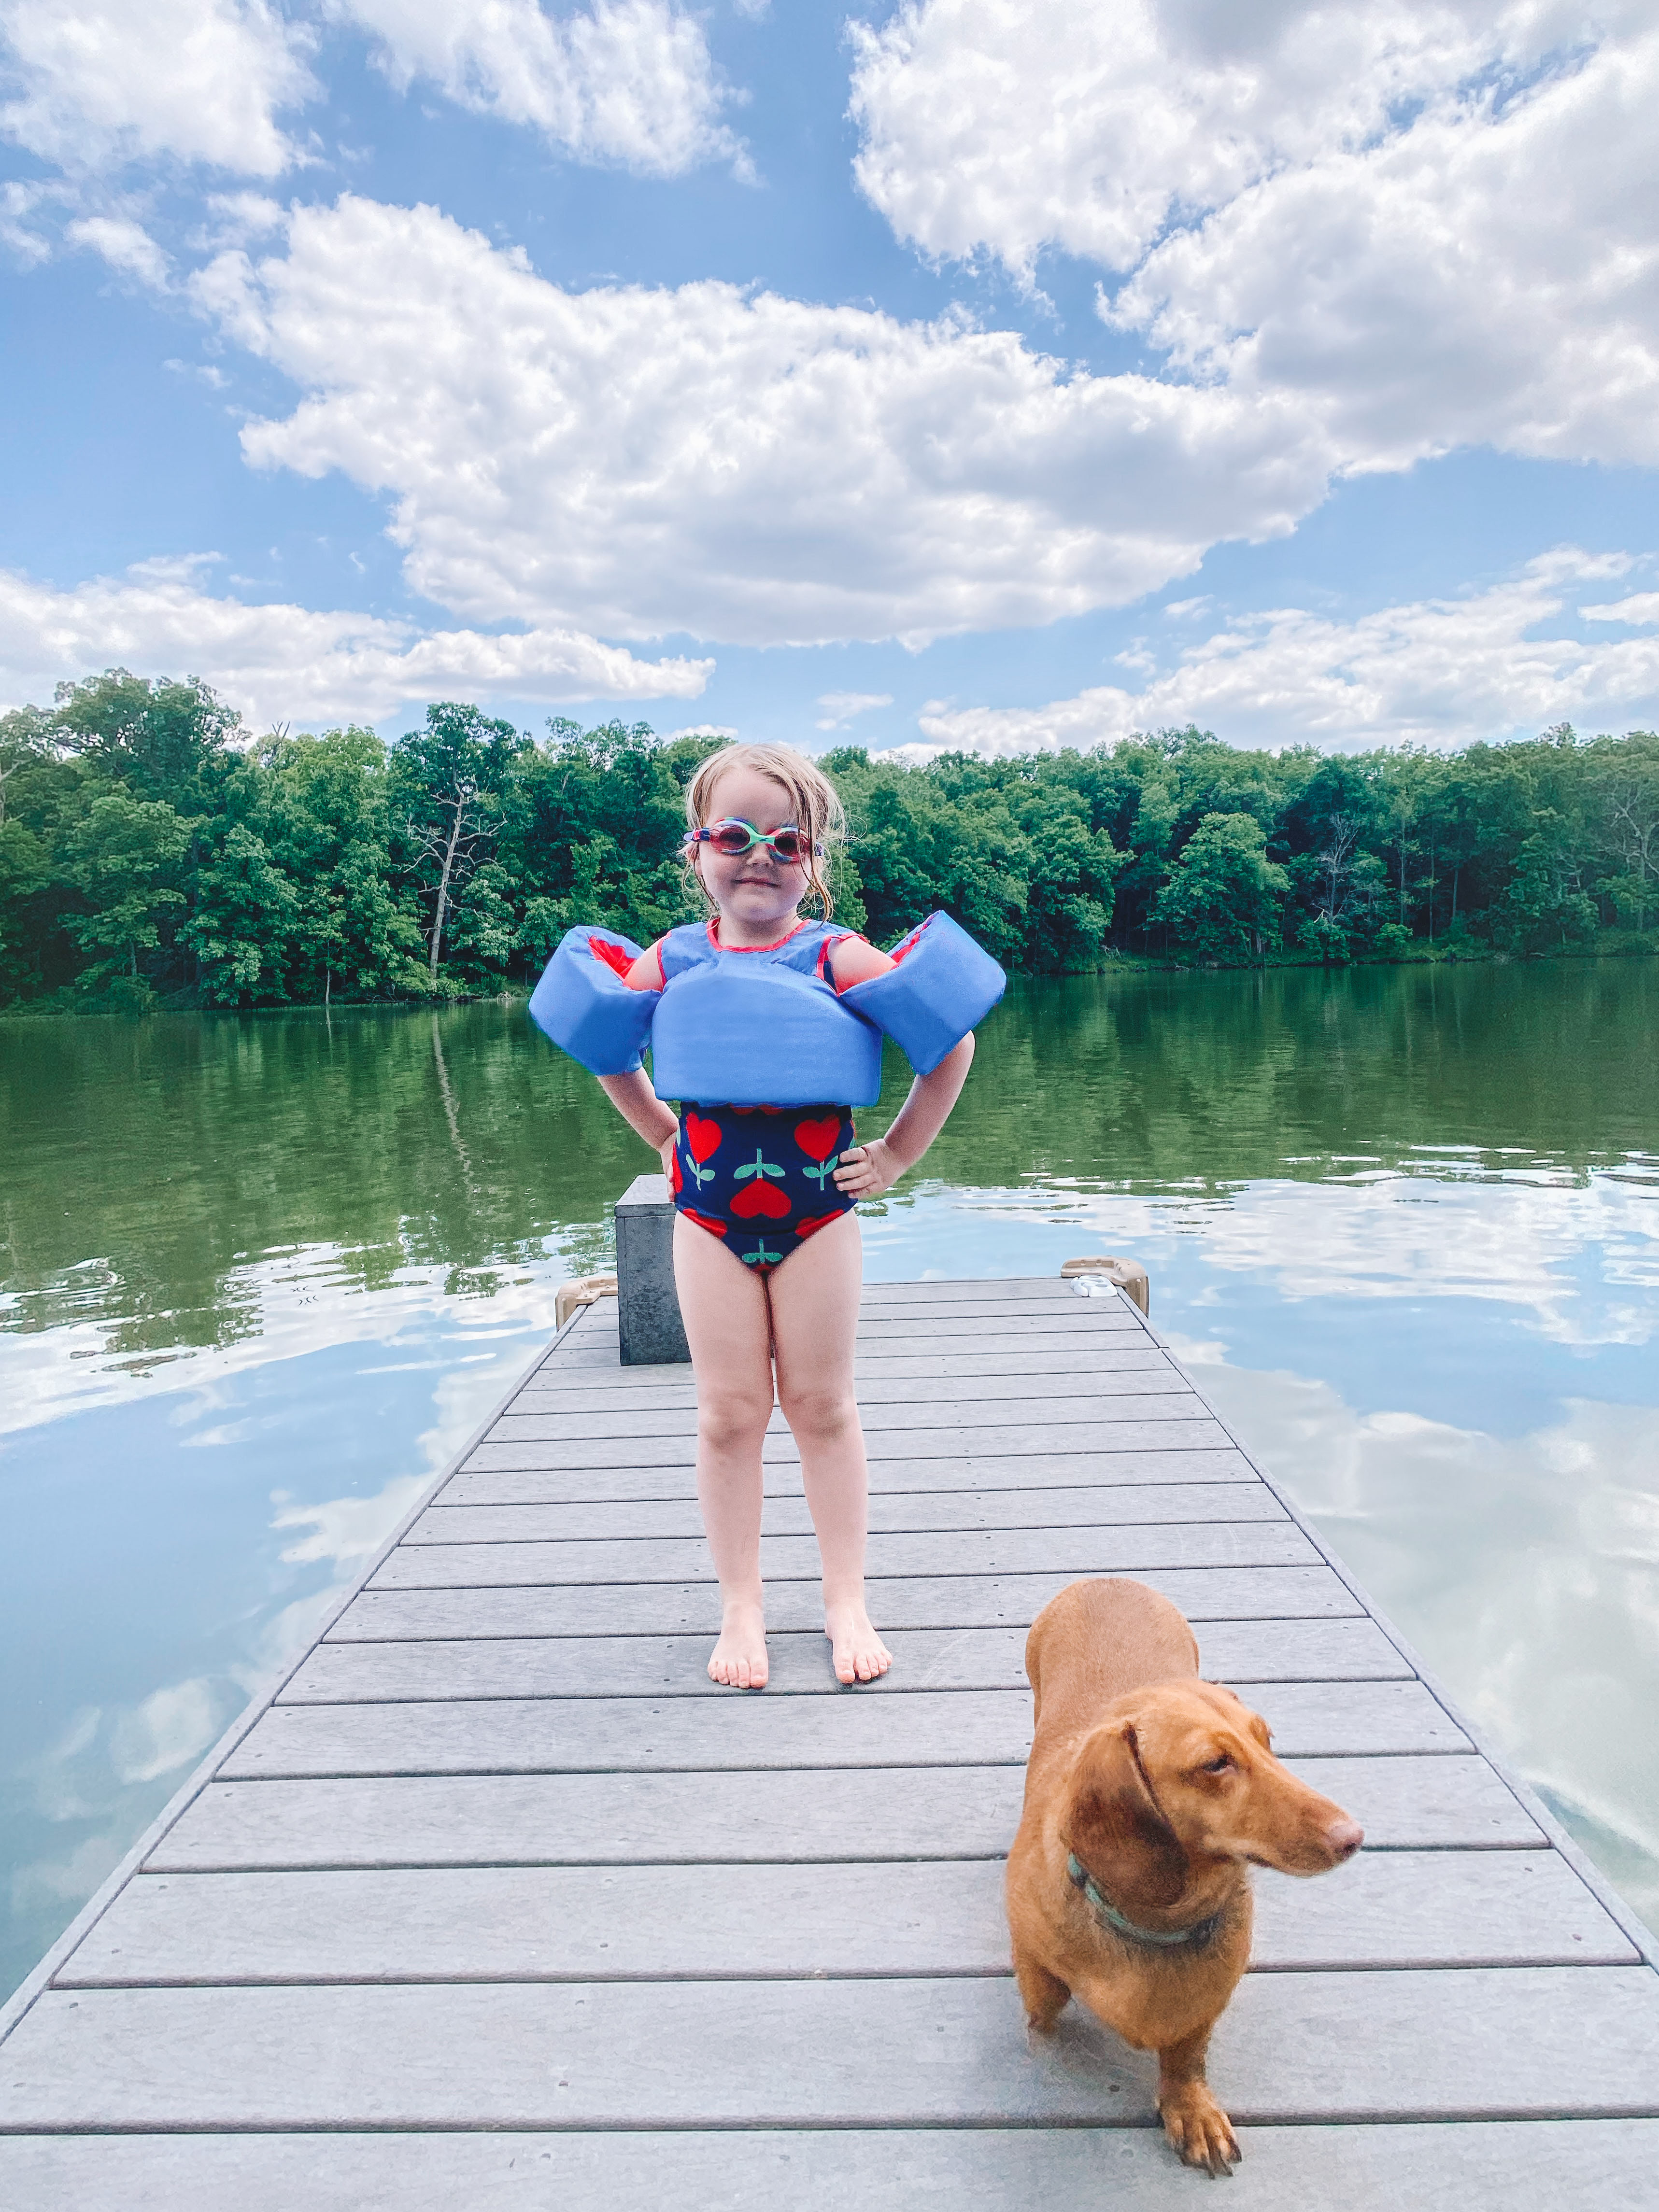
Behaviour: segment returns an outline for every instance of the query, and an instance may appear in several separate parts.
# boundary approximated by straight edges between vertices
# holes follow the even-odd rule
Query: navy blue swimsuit
[[[720,1238],[744,1265],[763,1274],[777,1267],[809,1237],[853,1209],[855,1200],[838,1189],[832,1176],[842,1154],[857,1143],[851,1109],[844,1104],[737,1107],[716,1102],[682,1102],[671,1185],[677,1210],[705,1231]],[[775,945],[753,949],[750,957],[823,975],[834,945],[853,933],[809,921]],[[712,926],[692,925],[671,933],[661,943],[660,959],[665,980],[713,956]]]

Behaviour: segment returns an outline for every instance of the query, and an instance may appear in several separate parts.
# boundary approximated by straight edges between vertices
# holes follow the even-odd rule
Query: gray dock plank
[[[1135,1316],[1100,1301],[1066,1300],[1056,1304],[1001,1308],[991,1302],[928,1306],[908,1310],[863,1308],[855,1332],[860,1358],[897,1347],[909,1356],[933,1350],[960,1350],[963,1342],[1051,1339],[1156,1342]],[[560,1371],[594,1367],[615,1353],[617,1339],[614,1317],[606,1331],[597,1329],[570,1347],[556,1362]],[[647,1375],[662,1371],[655,1364],[642,1364],[637,1371]]]
[[[905,1340],[913,1345],[933,1340],[981,1340],[999,1334],[1011,1340],[1040,1336],[1089,1334],[1097,1338],[1150,1336],[1136,1315],[1115,1302],[1066,1298],[1005,1304],[985,1299],[925,1305],[904,1310],[867,1304],[862,1304],[856,1331],[860,1343],[879,1346]]]
[[[864,1859],[1003,1857],[1018,1824],[1024,1772],[1008,1766],[904,1770],[822,1769],[592,1775],[364,1778],[216,1783],[195,1801],[146,1862],[152,1871],[513,1863],[815,1863]],[[1545,1843],[1540,1832],[1484,1760],[1470,1755],[1292,1759],[1292,1769],[1350,1811],[1365,1827],[1368,1853],[1390,1849],[1534,1850]]]
[[[1096,1425],[1114,1419],[1120,1408],[1125,1419],[1146,1421],[1181,1420],[1202,1417],[1208,1410],[1187,1381],[1171,1368],[1163,1374],[1139,1371],[1113,1376],[1091,1376],[1089,1393],[1035,1392],[1028,1382],[1016,1396],[982,1398],[957,1392],[937,1401],[902,1400],[860,1407],[865,1434],[872,1440],[899,1432],[1030,1426],[1037,1424]],[[690,1407],[631,1404],[622,1407],[549,1415],[512,1410],[501,1416],[493,1433],[504,1443],[660,1439],[695,1434],[695,1418]],[[790,1433],[781,1412],[774,1410],[769,1433],[780,1438]]]
[[[1013,1985],[999,1978],[453,1984],[48,1991],[9,2039],[0,2083],[0,2127],[37,2130],[87,2126],[259,2126],[972,2125],[1072,2121],[1144,2124],[1152,2113],[1152,2067],[1071,2007],[1048,2046],[1030,2051]],[[1230,2111],[1240,2120],[1652,2116],[1659,2104],[1659,1978],[1645,1968],[1577,1966],[1249,1975],[1216,2033],[1208,2072]],[[765,2067],[732,2064],[734,2050],[768,2053]]]
[[[1054,1572],[1105,1575],[1185,1566],[1267,1566],[1313,1564],[1319,1555],[1300,1529],[1287,1520],[1276,1522],[1208,1522],[1194,1528],[1179,1524],[877,1534],[869,1542],[867,1573],[872,1581],[892,1577]],[[611,1581],[672,1583],[712,1575],[705,1540],[700,1537],[629,1540],[401,1545],[372,1578],[375,1589],[586,1584]],[[817,1540],[810,1536],[762,1535],[760,1565],[768,1583],[820,1579]]]
[[[665,2175],[672,2175],[676,2205],[742,2212],[1041,2212],[1057,2206],[1111,2206],[1115,2212],[1190,2212],[1195,2184],[1151,2128],[772,2130],[262,2134],[253,2147],[244,2135],[0,2136],[0,2199],[39,2212],[86,2212],[94,2206],[143,2212],[562,2212],[588,2205],[612,2212],[664,2212]],[[1529,2121],[1247,2126],[1228,2202],[1231,2208],[1354,2207],[1360,2212],[1470,2212],[1473,2206],[1595,2206],[1597,2212],[1650,2212],[1659,2154],[1659,2120]]]
[[[57,1980],[63,1988],[293,1983],[568,1980],[1006,1975],[1010,1956],[998,1861],[915,1864],[516,1868],[145,1875],[131,1884]],[[1258,1876],[1255,1971],[1638,1963],[1632,1945],[1555,1853],[1362,1855],[1339,1882]]]
[[[392,1633],[441,1637],[617,1635],[717,1631],[720,1613],[714,1583],[629,1584],[453,1589],[362,1589],[329,1632],[331,1639]],[[1324,1565],[1284,1568],[1136,1569],[1137,1577],[1170,1598],[1192,1621],[1250,1617],[1322,1618],[1358,1616],[1363,1609],[1342,1580]],[[1040,1575],[888,1577],[875,1589],[871,1601],[878,1626],[887,1629],[1029,1626],[1042,1606],[1074,1577],[1067,1570]],[[814,1583],[775,1583],[767,1594],[767,1620],[775,1632],[812,1631],[822,1627],[822,1606]]]
[[[507,1697],[727,1695],[706,1673],[708,1638],[611,1638],[363,1642],[328,1639],[314,1648],[278,1698],[283,1704]],[[1411,1679],[1411,1669],[1373,1623],[1362,1619],[1330,1622],[1228,1622],[1205,1627],[1200,1663],[1211,1677],[1228,1681]],[[884,1697],[911,1689],[1024,1689],[1024,1628],[991,1630],[889,1632],[894,1668],[866,1688]],[[769,1695],[815,1694],[834,1687],[828,1642],[821,1634],[798,1632],[771,1637]]]
[[[970,1358],[981,1347],[991,1358],[1024,1350],[1068,1352],[1156,1343],[1137,1320],[1079,1303],[1075,1310],[1059,1310],[1048,1316],[951,1316],[914,1321],[860,1320],[855,1333],[859,1372],[877,1371],[888,1358]],[[617,1375],[617,1339],[614,1323],[607,1338],[592,1337],[573,1344],[542,1368],[543,1382],[579,1377],[590,1385],[602,1376]],[[687,1370],[684,1363],[643,1364],[620,1372],[648,1383],[683,1379]]]
[[[1180,1373],[1173,1359],[1140,1333],[1096,1342],[1090,1337],[1057,1352],[1030,1352],[1023,1345],[981,1354],[875,1354],[858,1363],[858,1395],[871,1405],[895,1405],[965,1394],[976,1398],[1029,1398],[1034,1375],[1059,1389],[1102,1389],[1103,1376],[1165,1376]],[[527,1380],[513,1405],[521,1413],[580,1413],[616,1406],[623,1398],[635,1405],[696,1405],[696,1381],[686,1364],[630,1370],[599,1370],[572,1371],[548,1366]]]
[[[1005,1313],[990,1305],[927,1309],[912,1315],[863,1316],[855,1336],[859,1363],[900,1351],[906,1356],[923,1356],[933,1351],[961,1351],[974,1346],[1028,1341],[1116,1343],[1156,1342],[1136,1320],[1104,1314],[1094,1316],[1081,1304]]]
[[[870,1485],[872,1501],[918,1492],[970,1495],[979,1489],[1131,1487],[1146,1484],[1228,1483],[1261,1487],[1255,1471],[1236,1449],[1105,1450],[1092,1447],[1079,1451],[993,1458],[989,1461],[882,1459],[871,1463]],[[520,1467],[495,1471],[475,1458],[446,1482],[434,1503],[450,1504],[599,1503],[695,1496],[691,1462],[671,1468],[553,1470]],[[802,1494],[798,1464],[768,1463],[764,1493],[769,1498],[798,1498]]]
[[[1102,1316],[1125,1316],[1139,1322],[1137,1310],[1120,1297],[1083,1297],[1073,1282],[1054,1274],[1021,1277],[928,1278],[866,1281],[860,1289],[860,1313],[866,1316],[943,1305],[954,1310],[985,1304],[1006,1315],[1041,1308],[1073,1308]]]
[[[1130,1410],[1107,1427],[1080,1421],[1054,1419],[1028,1425],[965,1426],[947,1431],[926,1429],[872,1432],[866,1439],[870,1458],[948,1459],[957,1462],[979,1458],[1098,1449],[1108,1432],[1119,1449],[1225,1449],[1232,1443],[1223,1425],[1208,1414],[1188,1416],[1178,1410],[1190,1401],[1174,1397],[1120,1401]],[[695,1463],[695,1440],[689,1428],[683,1437],[635,1438],[616,1437],[566,1441],[489,1442],[479,1446],[467,1464],[491,1468],[553,1468],[689,1467]],[[793,1437],[781,1430],[768,1431],[763,1445],[763,1460],[770,1464],[799,1463]],[[1153,1416],[1144,1412],[1148,1405],[1163,1409]]]
[[[146,1863],[149,1870],[514,1864],[813,1863],[857,1859],[1003,1857],[1018,1819],[1024,1776],[1017,1767],[889,1770],[851,1769],[283,1780],[216,1783],[198,1798]],[[1479,1826],[1482,1808],[1475,1804],[1459,1825],[1460,1832]]]
[[[863,1307],[857,1331],[859,1340],[878,1346],[896,1341],[902,1337],[923,1340],[951,1334],[963,1337],[1017,1336],[1085,1331],[1102,1335],[1116,1334],[1121,1340],[1148,1334],[1135,1316],[1105,1303],[1066,1297],[1055,1301],[1023,1301],[1003,1304],[994,1299],[949,1301],[903,1307]]]
[[[943,1375],[952,1371],[944,1363],[959,1364],[969,1376],[981,1370],[981,1364],[1042,1380],[1043,1370],[1024,1364],[1028,1348],[1032,1358],[1060,1360],[1060,1385],[1094,1372],[1096,1358],[1113,1352],[1146,1358],[1149,1341],[1139,1329],[1103,1331],[1059,1327],[1040,1334],[1002,1331],[986,1322],[983,1334],[970,1336],[966,1327],[951,1326],[946,1333],[921,1336],[900,1327],[875,1338],[860,1332],[856,1348],[856,1381],[878,1382],[904,1364],[937,1364]],[[687,1389],[691,1371],[686,1364],[622,1369],[615,1345],[606,1352],[594,1347],[560,1366],[545,1369],[524,1389],[555,1396],[568,1388],[620,1405],[630,1401],[635,1384],[647,1393],[664,1394]]]
[[[999,1284],[968,1283],[939,1285],[939,1294],[901,1304],[880,1294],[887,1286],[866,1283],[861,1289],[857,1325],[860,1329],[908,1328],[919,1333],[932,1328],[946,1329],[989,1318],[1012,1330],[1080,1323],[1101,1329],[1130,1330],[1150,1335],[1136,1310],[1122,1300],[1079,1297],[1063,1285],[1058,1297],[1049,1291],[1035,1297],[1006,1297]],[[562,1364],[617,1343],[618,1317],[615,1304],[602,1301],[588,1308],[551,1356]],[[953,1297],[948,1294],[953,1287],[969,1294]]]
[[[860,1394],[890,1400],[908,1385],[943,1396],[953,1382],[964,1387],[997,1380],[1009,1386],[997,1395],[1025,1395],[1013,1387],[1023,1381],[1028,1392],[1033,1376],[1090,1377],[1106,1372],[1169,1370],[1169,1357],[1136,1330],[1097,1341],[1091,1338],[1021,1339],[1017,1346],[923,1354],[907,1351],[861,1352],[857,1371]],[[679,1364],[627,1369],[598,1363],[575,1370],[549,1366],[526,1382],[514,1402],[519,1411],[583,1410],[590,1401],[695,1402],[695,1382],[687,1365]]]
[[[929,1275],[897,1280],[866,1282],[862,1287],[861,1304],[865,1310],[898,1306],[907,1307],[939,1302],[977,1303],[992,1297],[1006,1303],[1063,1304],[1079,1297],[1070,1282],[1054,1274],[963,1279]],[[1119,1301],[1104,1300],[1100,1303],[1114,1307]]]
[[[276,1705],[259,1721],[219,1770],[228,1778],[273,1775],[610,1771],[783,1765],[915,1765],[1024,1763],[1030,1741],[1030,1699],[1026,1692],[918,1690],[871,1698],[855,1692],[822,1698],[505,1699],[337,1705]],[[1270,1723],[1280,1755],[1465,1751],[1468,1741],[1418,1681],[1254,1684],[1249,1701]]]
[[[1285,1510],[1259,1482],[1220,1485],[1140,1486],[882,1493],[870,1500],[871,1534],[1210,1522],[1285,1522]],[[405,1544],[630,1540],[643,1537],[700,1538],[702,1521],[695,1497],[678,1500],[488,1506],[465,1504],[445,1495],[427,1510],[404,1538]],[[768,1534],[811,1536],[812,1524],[803,1495],[775,1498],[765,1511]]]
[[[1170,1358],[1139,1334],[1126,1343],[1103,1348],[1089,1343],[1066,1352],[938,1356],[932,1358],[896,1356],[868,1361],[860,1367],[857,1381],[860,1405],[963,1401],[988,1402],[1033,1397],[1033,1377],[1060,1376],[1098,1390],[1117,1389],[1103,1377],[1177,1377],[1188,1389]],[[561,1418],[616,1409],[620,1401],[632,1407],[695,1409],[696,1388],[689,1367],[642,1370],[646,1379],[620,1382],[607,1370],[605,1383],[545,1369],[524,1387],[514,1401],[514,1413]],[[1133,1379],[1122,1386],[1127,1391],[1139,1387]]]

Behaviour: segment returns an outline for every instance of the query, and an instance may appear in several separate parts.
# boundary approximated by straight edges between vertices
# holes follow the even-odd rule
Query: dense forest
[[[599,920],[645,940],[696,912],[678,860],[685,781],[718,739],[553,720],[540,740],[463,704],[433,705],[422,727],[391,746],[361,727],[249,738],[228,708],[198,681],[146,681],[119,670],[59,690],[57,706],[0,716],[0,1005],[46,1008],[242,1006],[477,995],[527,985],[571,922]],[[885,944],[934,907],[947,908],[1012,969],[1073,972],[1125,957],[1182,964],[1659,950],[1659,736],[1581,738],[1565,726],[1528,742],[1330,756],[1306,747],[1245,752],[1193,728],[1132,738],[1109,748],[993,760],[954,754],[909,769],[844,745],[821,757],[846,801],[851,836],[833,876],[838,915]]]

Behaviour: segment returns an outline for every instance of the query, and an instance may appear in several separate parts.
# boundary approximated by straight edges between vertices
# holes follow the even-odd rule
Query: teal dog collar
[[[1188,1929],[1173,1931],[1153,1930],[1139,1926],[1126,1917],[1109,1899],[1074,1854],[1068,1851],[1066,1866],[1069,1880],[1082,1893],[1099,1924],[1132,1942],[1158,1948],[1202,1946],[1213,1938],[1223,1917],[1221,1912],[1213,1913]]]

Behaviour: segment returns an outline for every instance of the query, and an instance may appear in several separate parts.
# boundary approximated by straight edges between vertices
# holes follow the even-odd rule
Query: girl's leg
[[[870,1622],[865,1598],[864,1569],[867,1516],[867,1474],[865,1449],[854,1387],[854,1362],[861,1274],[861,1243],[856,1216],[850,1212],[817,1233],[768,1278],[779,1401],[799,1447],[805,1492],[818,1539],[823,1565],[826,1632],[831,1638],[836,1673],[842,1682],[871,1680],[888,1670],[891,1657]]]
[[[707,1670],[714,1680],[734,1687],[761,1688],[769,1679],[759,1556],[763,1495],[762,1443],[775,1400],[769,1346],[769,1321],[765,1285],[711,1234],[681,1218],[674,1221],[673,1253],[676,1282],[696,1376],[698,1419],[697,1490],[707,1534],[720,1583],[722,1604],[721,1632]]]

